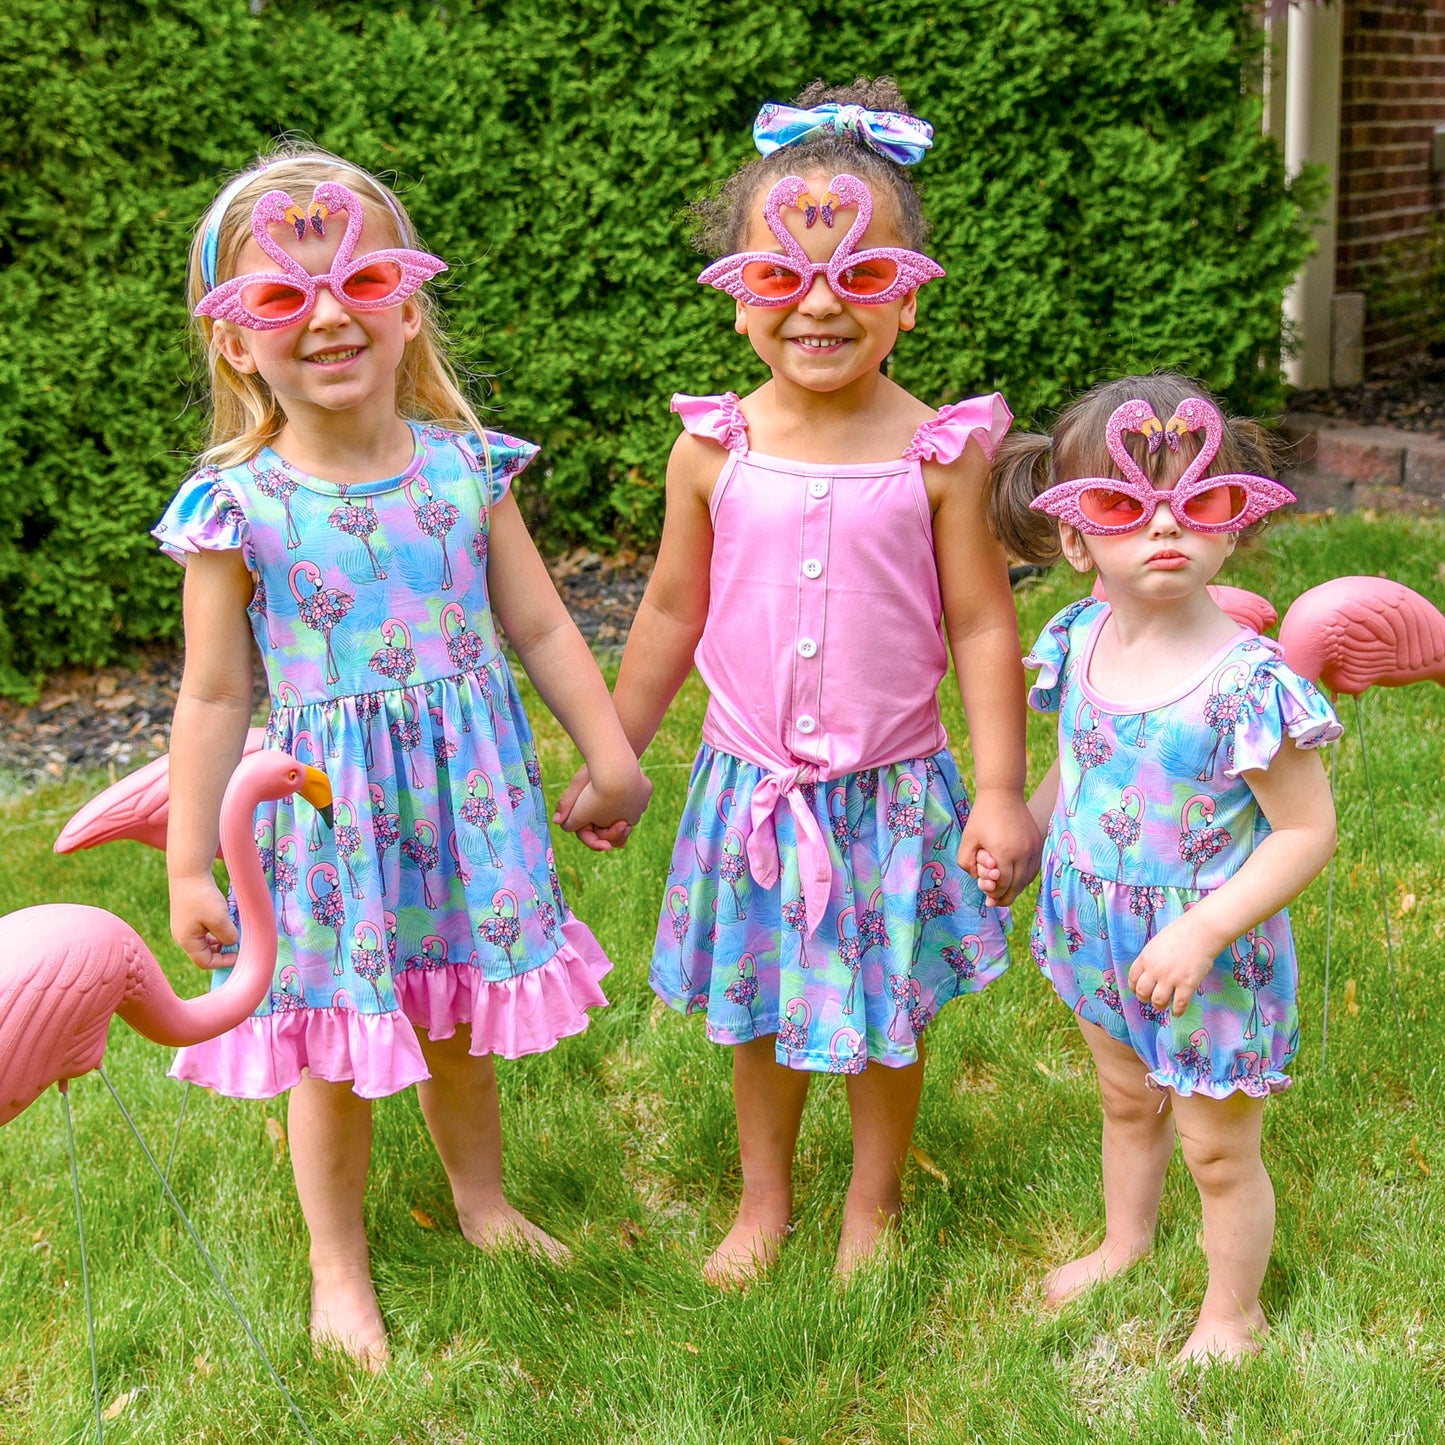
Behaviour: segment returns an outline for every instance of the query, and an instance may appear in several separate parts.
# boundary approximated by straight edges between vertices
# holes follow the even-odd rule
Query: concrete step
[[[1445,439],[1391,427],[1351,425],[1321,414],[1298,412],[1285,414],[1277,433],[1288,447],[1279,479],[1297,493],[1302,509],[1313,511],[1370,507],[1384,510],[1420,512],[1445,506]]]

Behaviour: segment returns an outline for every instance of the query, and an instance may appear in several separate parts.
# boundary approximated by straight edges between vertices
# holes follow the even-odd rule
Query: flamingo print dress
[[[671,863],[650,976],[656,994],[680,1012],[705,1011],[708,1038],[729,1045],[772,1036],[779,1062],[799,1070],[856,1073],[872,1062],[901,1067],[918,1059],[917,1038],[944,1002],[987,985],[1007,967],[1004,910],[985,909],[983,895],[955,858],[969,803],[940,720],[937,691],[948,665],[923,461],[954,461],[973,438],[990,457],[1012,418],[1001,396],[978,397],[944,408],[918,431],[902,459],[873,463],[822,466],[752,453],[737,396],[673,399],[686,428],[730,452],[713,492],[709,614],[695,658],[711,697]]]
[[[258,809],[254,833],[281,927],[277,972],[270,997],[249,1021],[215,1041],[180,1051],[173,1073],[237,1097],[269,1097],[299,1082],[302,1068],[327,1081],[349,1081],[362,1097],[382,1097],[428,1076],[415,1030],[441,1040],[469,1022],[472,1053],[512,1057],[544,1050],[587,1025],[587,1007],[607,1003],[597,982],[611,965],[588,929],[567,910],[554,866],[536,748],[492,620],[486,583],[490,510],[538,450],[531,443],[489,432],[481,436],[414,424],[415,457],[400,476],[345,487],[302,473],[268,448],[243,465],[202,469],[184,483],[153,534],[179,562],[195,551],[239,548],[257,583],[249,612],[271,691],[267,742],[325,770],[334,789],[332,828],[299,795]]]
[[[1331,707],[1315,687],[1288,668],[1273,645],[1244,629],[1170,696],[1116,706],[1088,684],[1089,660],[1109,605],[1089,598],[1065,608],[1050,623],[1024,662],[1040,670],[1029,699],[1036,711],[1059,713],[1060,790],[1047,838],[1030,954],[1074,1012],[1134,1048],[1149,1068],[1149,1083],[1185,1095],[1201,1092],[1220,1099],[1237,1090],[1258,1097],[1290,1086],[1284,1069],[1298,1048],[1297,967],[1287,910],[1271,917],[1222,953],[1181,1018],[1139,1000],[1127,986],[1128,970],[1149,939],[1236,871],[1270,829],[1242,772],[1266,769],[1287,736],[1304,749],[1336,740],[1342,731]]]

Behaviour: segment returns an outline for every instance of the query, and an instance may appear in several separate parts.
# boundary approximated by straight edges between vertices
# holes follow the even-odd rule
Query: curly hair
[[[689,207],[695,222],[692,238],[695,248],[715,259],[741,250],[759,193],[786,175],[817,169],[832,174],[848,172],[891,194],[902,246],[921,251],[929,231],[909,170],[874,151],[852,134],[843,136],[829,135],[790,145],[747,162],[707,198]],[[805,110],[828,102],[910,114],[902,94],[892,77],[859,77],[850,86],[831,86],[821,80],[812,81],[791,103]]]

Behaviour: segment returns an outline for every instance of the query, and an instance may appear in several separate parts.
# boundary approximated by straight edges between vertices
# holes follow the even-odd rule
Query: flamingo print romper
[[[273,991],[253,1017],[220,1039],[180,1051],[173,1073],[237,1097],[269,1097],[298,1083],[303,1068],[327,1081],[349,1081],[363,1098],[387,1095],[428,1076],[415,1030],[440,1040],[470,1022],[472,1053],[513,1056],[542,1051],[587,1025],[587,1007],[607,1003],[597,982],[611,966],[593,936],[564,904],[553,862],[536,748],[493,623],[487,589],[489,511],[538,450],[533,444],[493,433],[463,434],[413,423],[415,458],[401,475],[346,487],[304,474],[267,448],[245,464],[199,470],[184,483],[153,534],[177,561],[201,549],[240,549],[257,583],[249,617],[267,672],[271,704],[266,743],[325,769],[332,783],[334,828],[298,796],[258,808],[254,833],[279,920],[280,947]]]
[[[1060,789],[1046,841],[1030,954],[1066,1004],[1139,1054],[1155,1087],[1222,1098],[1238,1089],[1257,1098],[1290,1087],[1285,1067],[1299,1045],[1296,960],[1287,910],[1280,912],[1229,945],[1179,1018],[1138,999],[1126,984],[1129,967],[1151,937],[1231,876],[1270,829],[1241,773],[1266,769],[1288,735],[1299,748],[1318,748],[1342,733],[1334,712],[1316,688],[1286,667],[1274,645],[1243,629],[1172,695],[1122,707],[1099,695],[1088,682],[1089,658],[1109,609],[1107,603],[1085,598],[1056,614],[1024,662],[1040,671],[1029,698],[1036,711],[1059,713]]]
[[[948,666],[923,460],[954,461],[972,437],[990,457],[1012,419],[1001,396],[980,397],[949,406],[921,426],[900,460],[844,465],[811,464],[752,453],[736,395],[673,401],[686,429],[730,452],[713,492],[709,614],[695,660],[711,696],[669,872],[651,969],[652,988],[674,1009],[705,1012],[707,1037],[727,1045],[773,1035],[778,1062],[801,1070],[858,1073],[871,1061],[901,1067],[918,1059],[917,1037],[941,1006],[956,995],[981,989],[1007,967],[1003,910],[991,910],[955,856],[969,804],[940,719],[937,690]]]

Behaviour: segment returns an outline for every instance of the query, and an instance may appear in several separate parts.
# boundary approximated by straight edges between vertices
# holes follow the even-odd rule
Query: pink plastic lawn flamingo
[[[54,851],[64,855],[119,840],[133,840],[162,851],[166,848],[169,799],[168,755],[163,755],[115,782],[85,804],[67,822],[54,844]],[[242,755],[249,756],[264,746],[265,730],[253,727],[247,734]]]
[[[1399,583],[1380,577],[1350,576],[1332,579],[1305,592],[1287,609],[1279,634],[1287,662],[1297,672],[1333,693],[1351,695],[1365,771],[1385,933],[1388,972],[1397,1027],[1400,1015],[1388,905],[1360,697],[1370,686],[1402,686],[1429,680],[1445,685],[1445,617],[1428,599]],[[1329,868],[1321,1063],[1327,1050],[1334,865],[1333,857]],[[1333,759],[1329,775],[1333,787]]]
[[[275,750],[254,754],[239,765],[224,795],[221,823],[222,850],[229,860],[241,920],[242,942],[234,972],[224,987],[187,1001],[176,996],[146,945],[129,925],[103,909],[58,903],[24,909],[0,919],[0,1125],[17,1116],[52,1083],[65,1083],[99,1066],[114,1013],[149,1039],[173,1048],[213,1038],[247,1018],[267,995],[275,965],[277,933],[270,897],[252,836],[252,819],[257,804],[299,792],[319,808],[329,806],[330,792],[324,775]]]

